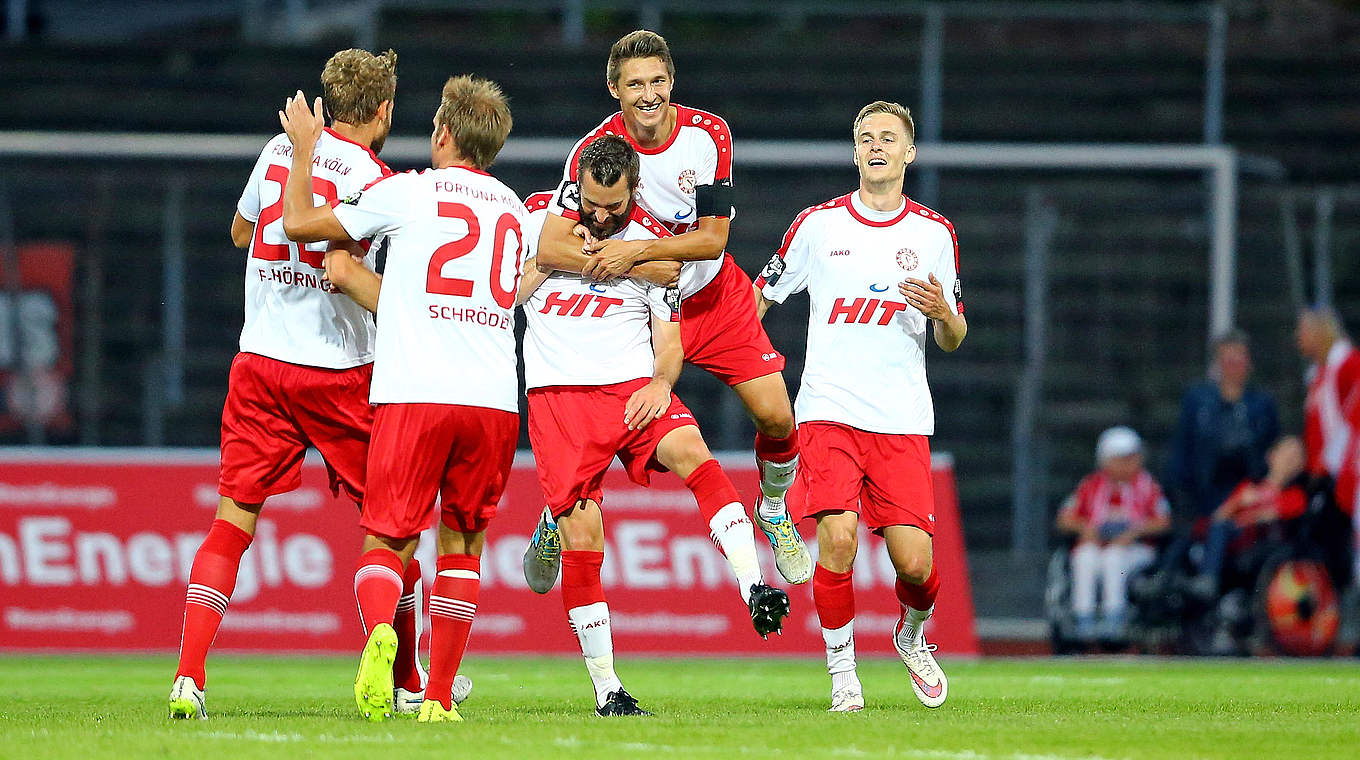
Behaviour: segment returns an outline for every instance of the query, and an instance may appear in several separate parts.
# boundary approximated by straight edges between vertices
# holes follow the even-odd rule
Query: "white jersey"
[[[348,368],[373,362],[375,331],[373,316],[335,288],[325,277],[324,256],[328,244],[322,242],[303,246],[286,240],[282,222],[282,195],[292,165],[292,147],[286,135],[280,134],[267,142],[237,203],[238,214],[255,225],[246,266],[244,323],[240,338],[240,350],[295,364],[334,369]],[[312,185],[314,201],[331,202],[350,195],[391,172],[368,148],[343,137],[327,128],[316,144]],[[373,268],[372,253],[366,255],[366,263]]]
[[[554,195],[554,191],[539,191],[530,194],[525,200],[525,206],[528,213],[523,229],[524,239],[524,259],[527,261],[532,258],[536,257],[539,238]]]
[[[942,216],[904,197],[904,206],[894,213],[869,210],[854,193],[804,210],[787,231],[781,247],[755,282],[768,300],[783,303],[789,295],[808,289],[810,308],[805,366],[794,414],[800,422],[829,421],[876,433],[933,435],[934,429],[933,406],[925,372],[925,348],[929,319],[907,303],[896,287],[908,277],[924,280],[933,272],[958,314],[964,313],[958,277],[957,243],[952,225]]]
[[[523,264],[522,241],[526,210],[514,192],[489,174],[462,166],[394,174],[366,188],[361,194],[336,205],[335,214],[351,238],[379,236],[387,241],[387,263],[379,299],[376,359],[371,388],[372,403],[439,403],[518,411],[513,305]]]
[[[669,303],[666,296],[668,289],[624,277],[608,283],[592,282],[575,273],[555,272],[542,283],[524,305],[526,328],[524,347],[526,382],[528,388],[555,386],[601,386],[654,376],[654,361],[651,325],[653,316],[670,321],[678,320],[677,303]],[[653,239],[670,234],[635,206],[630,221],[611,239],[630,240]]]
[[[714,114],[672,103],[677,112],[676,124],[669,141],[660,147],[650,149],[639,146],[628,133],[621,113],[617,112],[575,145],[564,169],[563,180],[550,212],[576,222],[580,215],[568,197],[575,189],[579,155],[586,145],[602,135],[623,135],[640,155],[640,177],[635,196],[640,206],[674,235],[684,234],[697,222],[695,198],[696,188],[705,185],[731,185],[732,143],[730,131],[725,121]],[[715,279],[722,268],[724,256],[709,260],[683,263],[679,286],[680,295],[687,299]]]

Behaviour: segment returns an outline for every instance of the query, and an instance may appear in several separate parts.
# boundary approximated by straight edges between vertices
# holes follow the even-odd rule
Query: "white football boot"
[[[424,698],[425,692],[423,688],[419,691],[410,691],[397,686],[394,690],[394,714],[414,716],[419,714]],[[460,704],[469,698],[473,685],[471,679],[459,673],[455,678],[452,685],[452,699],[455,704]],[[422,685],[428,681],[427,677],[422,670]]]
[[[897,624],[893,638],[894,647],[908,670],[914,692],[923,705],[929,708],[937,708],[946,701],[948,689],[947,679],[933,656],[936,646],[926,642],[923,629],[924,621],[913,627],[904,615]]]
[[[206,720],[207,716],[205,706],[205,691],[198,688],[193,679],[188,676],[179,676],[174,681],[169,698],[169,717],[173,719],[195,719]]]

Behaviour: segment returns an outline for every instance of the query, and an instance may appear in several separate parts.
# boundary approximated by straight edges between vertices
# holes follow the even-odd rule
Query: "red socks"
[[[393,667],[395,686],[417,693],[421,690],[423,677],[418,660],[422,602],[422,571],[419,561],[412,557],[405,570],[402,593],[396,607],[396,613],[393,623],[398,639],[398,648]]]
[[[937,569],[933,565],[931,573],[924,583],[919,585],[904,583],[899,577],[895,586],[897,598],[904,608],[909,608],[924,612],[929,610],[935,602],[940,586],[940,581]]]
[[[854,617],[854,590],[852,580],[852,571],[837,573],[829,570],[819,563],[815,567],[813,577],[813,592],[814,602],[822,628],[830,630],[840,629],[852,621]]]
[[[478,601],[480,558],[462,554],[449,554],[438,557],[438,571],[430,597],[429,606],[431,617],[431,670],[425,697],[439,702],[446,709],[452,709],[451,688],[465,650]]]
[[[383,623],[393,624],[396,610],[404,586],[403,579],[405,570],[398,555],[387,548],[375,548],[359,557],[354,579],[354,588],[365,635],[369,634],[376,625]]]
[[[568,612],[572,609],[606,601],[601,582],[601,568],[605,553],[599,551],[562,551],[562,595],[564,607]]]
[[[759,432],[756,433],[754,447],[755,455],[758,460],[775,463],[786,463],[798,456],[799,452],[799,445],[798,436],[796,430],[785,438],[774,438]]]
[[[716,459],[710,459],[694,470],[684,481],[687,488],[692,491],[704,522],[709,523],[717,512],[729,504],[742,502],[740,496],[720,466]]]
[[[186,598],[179,663],[176,677],[183,675],[191,677],[200,689],[204,688],[206,655],[214,639],[235,587],[241,558],[252,541],[252,536],[244,530],[228,521],[217,519],[212,523],[209,533],[196,553],[191,571]]]

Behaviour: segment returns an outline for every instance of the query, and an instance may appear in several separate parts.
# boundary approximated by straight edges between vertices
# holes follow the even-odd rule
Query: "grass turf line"
[[[860,714],[828,715],[829,681],[819,660],[622,659],[618,669],[629,691],[658,716],[647,719],[597,719],[585,667],[575,658],[468,658],[463,669],[475,682],[473,697],[462,709],[466,724],[419,725],[409,718],[369,725],[358,716],[351,697],[353,658],[214,657],[209,662],[208,721],[170,721],[164,716],[174,663],[171,657],[0,656],[0,756],[59,758],[116,757],[276,757],[373,758],[375,753],[396,751],[401,758],[453,753],[460,757],[610,758],[615,757],[737,758],[903,757],[936,760],[1053,760],[1064,758],[1360,757],[1360,668],[1352,661],[990,660],[942,663],[951,680],[949,702],[932,712],[917,703],[899,662],[873,659],[860,664],[867,709]]]

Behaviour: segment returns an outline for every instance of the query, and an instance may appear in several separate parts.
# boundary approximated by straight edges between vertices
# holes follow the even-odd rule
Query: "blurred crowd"
[[[1282,430],[1273,394],[1251,383],[1252,363],[1248,336],[1235,329],[1215,339],[1209,377],[1184,391],[1179,419],[1160,479],[1147,469],[1143,442],[1135,430],[1121,425],[1102,432],[1095,446],[1096,469],[1078,484],[1059,510],[1055,527],[1067,543],[1059,559],[1067,576],[1048,596],[1062,598],[1059,611],[1050,610],[1056,647],[1065,652],[1134,645],[1146,650],[1210,654],[1322,654],[1355,650],[1354,620],[1360,611],[1355,546],[1360,524],[1354,517],[1360,470],[1360,355],[1346,335],[1336,314],[1326,307],[1301,310],[1295,334],[1297,349],[1309,366],[1302,435]]]

